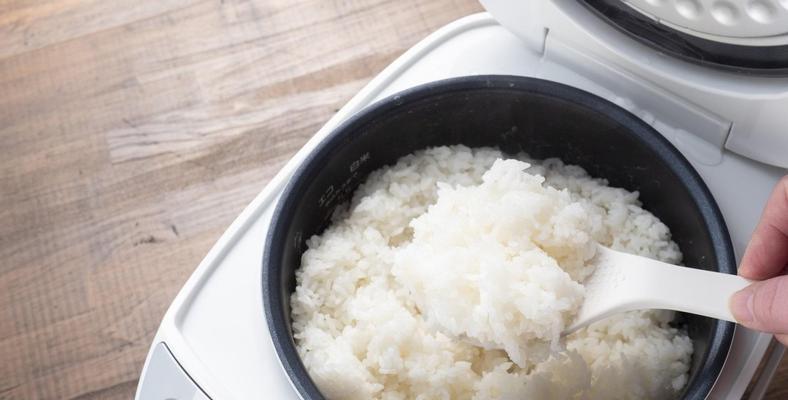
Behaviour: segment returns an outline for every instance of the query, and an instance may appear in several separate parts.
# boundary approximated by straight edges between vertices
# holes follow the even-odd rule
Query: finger
[[[781,334],[788,333],[788,276],[782,276],[755,283],[736,293],[731,297],[730,308],[734,316],[739,323],[749,328],[762,331]]]
[[[784,272],[788,258],[788,175],[783,177],[773,191],[762,214],[760,221],[757,226],[748,245],[739,268],[739,275],[749,279],[759,280],[771,278]]]

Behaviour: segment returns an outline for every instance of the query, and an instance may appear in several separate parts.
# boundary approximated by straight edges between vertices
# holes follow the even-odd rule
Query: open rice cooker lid
[[[586,5],[607,21],[636,39],[666,53],[683,59],[712,67],[725,68],[740,72],[756,74],[788,74],[788,0],[623,0],[582,0]]]
[[[614,68],[621,68],[650,85],[658,85],[667,98],[673,97],[706,112],[724,128],[718,132],[698,131],[691,132],[722,152],[730,151],[767,164],[788,169],[788,10],[788,0],[480,0],[487,11],[502,25],[524,40],[528,46],[548,57],[567,46],[573,46],[578,54],[592,57]],[[563,60],[574,70],[584,69],[584,61],[563,56]],[[626,89],[618,95],[627,97]],[[709,153],[708,148],[699,151]]]

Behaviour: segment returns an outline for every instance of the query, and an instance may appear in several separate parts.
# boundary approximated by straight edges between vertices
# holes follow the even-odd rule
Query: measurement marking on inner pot
[[[356,171],[360,166],[367,162],[370,158],[370,153],[366,151],[360,158],[355,161],[351,163],[349,169],[351,173]]]
[[[351,191],[352,187],[351,183],[358,177],[358,172],[354,172],[336,189],[333,185],[329,185],[327,189],[319,199],[317,204],[321,207],[333,207],[336,199],[340,195],[349,193]]]
[[[371,157],[369,152],[366,152],[349,165],[350,176],[336,189],[334,185],[329,185],[318,200],[318,207],[327,207],[332,206],[338,195],[350,193],[352,187],[351,183],[358,177],[358,170],[361,166],[369,161]]]

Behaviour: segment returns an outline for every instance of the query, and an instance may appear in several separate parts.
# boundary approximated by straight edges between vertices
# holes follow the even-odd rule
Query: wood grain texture
[[[230,222],[290,157],[351,96],[398,55],[432,31],[454,19],[481,10],[475,0],[370,0],[271,0],[172,0],[150,1],[112,0],[0,0],[0,173],[0,399],[127,399],[132,397],[145,354],[164,311],[190,273]],[[770,390],[770,399],[788,398],[788,364],[784,363]]]
[[[480,9],[474,1],[190,1],[67,0],[47,1],[0,0],[0,210],[0,382],[1,399],[130,399],[150,342],[166,307],[194,268],[226,227],[283,164],[360,87],[412,44],[447,22]]]

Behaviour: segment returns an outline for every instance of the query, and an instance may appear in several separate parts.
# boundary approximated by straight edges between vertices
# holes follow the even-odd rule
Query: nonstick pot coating
[[[434,82],[411,89],[383,100],[365,109],[344,123],[321,142],[294,174],[277,205],[265,245],[262,282],[266,318],[276,351],[289,378],[303,399],[323,399],[298,356],[292,336],[289,302],[306,239],[325,230],[334,208],[348,201],[353,192],[371,171],[393,163],[402,156],[430,146],[461,144],[471,147],[492,146],[508,153],[525,152],[536,158],[558,157],[567,163],[580,165],[593,176],[608,179],[609,185],[639,191],[642,204],[669,227],[684,256],[684,263],[689,266],[736,274],[735,259],[725,223],[713,198],[700,177],[683,156],[654,129],[624,109],[595,95],[556,82],[513,76],[473,76]],[[693,315],[679,315],[676,324],[686,323],[694,348],[689,380],[681,398],[701,399],[706,397],[720,372],[730,346],[734,324]]]

